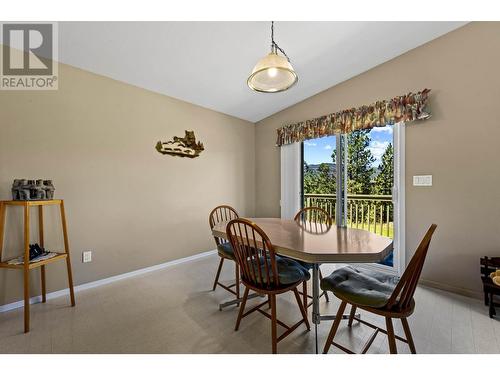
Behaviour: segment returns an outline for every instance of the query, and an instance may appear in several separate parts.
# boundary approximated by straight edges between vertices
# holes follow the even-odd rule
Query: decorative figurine
[[[30,261],[40,256],[48,254],[49,252],[45,250],[46,249],[42,247],[37,243],[33,244],[29,244],[29,259]]]
[[[193,131],[187,131],[186,129],[184,138],[173,136],[173,141],[169,141],[165,142],[158,141],[155,147],[158,152],[162,154],[166,154],[174,156],[186,157],[193,158],[198,157],[201,152],[205,150],[202,142],[196,142],[196,138]]]
[[[45,193],[46,195],[46,199],[50,200],[54,198],[54,193],[55,189],[53,185],[52,180],[45,180],[43,181]]]
[[[12,188],[12,199],[15,200],[20,200],[19,195],[19,188],[21,185],[21,179],[14,179],[14,181],[11,190]]]
[[[36,180],[18,179],[14,179],[12,187],[12,199],[25,201],[26,200],[46,200],[53,199],[55,189],[53,185],[52,180],[44,180],[40,179]]]
[[[31,199],[38,200],[45,200],[46,198],[45,190],[44,189],[43,184],[43,180],[39,179],[38,179],[33,186],[31,197]]]
[[[30,188],[26,179],[16,179],[18,180],[14,180],[14,184],[12,189],[13,191],[13,199],[18,200],[30,200]]]
[[[27,180],[27,185],[25,185],[29,190],[30,191],[28,200],[33,200],[36,193],[35,192],[35,180]]]

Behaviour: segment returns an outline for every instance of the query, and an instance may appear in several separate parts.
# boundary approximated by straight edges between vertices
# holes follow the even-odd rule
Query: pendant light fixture
[[[290,60],[282,48],[281,49],[274,40],[274,20],[271,24],[271,52],[265,57],[258,61],[247,81],[248,86],[255,91],[268,93],[272,93],[284,91],[293,86],[297,82],[298,77],[290,63]],[[278,51],[282,53],[283,56],[279,55]]]

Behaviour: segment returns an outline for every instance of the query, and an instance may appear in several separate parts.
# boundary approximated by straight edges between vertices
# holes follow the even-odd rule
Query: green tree
[[[386,195],[392,195],[393,179],[394,172],[393,161],[393,146],[389,143],[382,157],[381,163],[378,167],[379,173],[375,179],[374,190],[375,194]]]
[[[360,130],[350,133],[347,137],[348,161],[347,171],[348,179],[348,193],[353,194],[370,194],[372,189],[371,183],[373,172],[372,164],[375,160],[369,148],[370,138],[368,134],[370,130]]]
[[[318,169],[318,189],[320,194],[335,194],[335,178],[329,164],[325,163],[321,163]]]
[[[307,194],[335,194],[335,176],[328,163],[324,163],[320,164],[317,170],[313,170],[304,162],[304,177],[303,175],[304,193]]]
[[[316,188],[318,184],[317,179],[317,173],[314,172],[316,171],[311,170],[307,163],[304,161],[303,183],[303,187],[305,195],[306,194],[312,194],[316,193]]]

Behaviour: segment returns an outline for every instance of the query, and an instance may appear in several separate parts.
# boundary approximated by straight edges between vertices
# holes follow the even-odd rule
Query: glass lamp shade
[[[298,78],[290,63],[285,57],[278,55],[274,52],[272,52],[257,62],[247,81],[248,86],[254,91],[270,93],[278,92],[286,90],[292,86],[297,82]]]

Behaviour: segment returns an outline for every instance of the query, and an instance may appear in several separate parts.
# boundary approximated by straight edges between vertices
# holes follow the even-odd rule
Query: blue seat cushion
[[[217,247],[219,254],[223,256],[224,257],[234,260],[235,260],[234,250],[231,245],[230,242],[226,242],[224,243],[217,246]]]
[[[313,268],[313,264],[298,260],[293,260],[295,261],[301,265],[303,267],[308,270],[311,270]],[[283,258],[290,259],[292,259],[285,256],[281,256]]]
[[[299,281],[307,281],[310,277],[309,270],[300,263],[292,259],[285,257],[276,256],[276,260],[278,273],[278,278],[281,286],[293,284]],[[234,250],[229,242],[228,242],[218,245],[218,251],[223,256],[230,259],[235,260]],[[263,258],[260,260],[263,283],[267,283],[267,276],[266,269]],[[270,264],[269,259],[267,264]]]
[[[379,264],[386,265],[392,267],[393,267],[393,251],[391,251],[383,260],[379,262]]]
[[[281,286],[285,286],[297,283],[297,282],[306,281],[311,277],[309,271],[305,268],[298,262],[292,259],[285,257],[276,256],[276,262],[278,275],[278,279]],[[265,263],[263,258],[260,259],[262,278],[262,282],[267,284],[267,275]],[[268,259],[268,265],[270,265],[270,261]],[[258,270],[256,270],[256,271],[258,275]]]
[[[298,260],[296,261],[302,265],[302,266],[308,270],[311,270],[313,268],[313,264],[311,263],[304,262],[302,261],[298,261]]]
[[[331,291],[340,298],[352,304],[376,308],[380,308],[386,305],[399,281],[399,277],[378,271],[357,269],[351,266],[346,266],[335,271],[330,275],[322,279],[320,284],[322,289]]]

